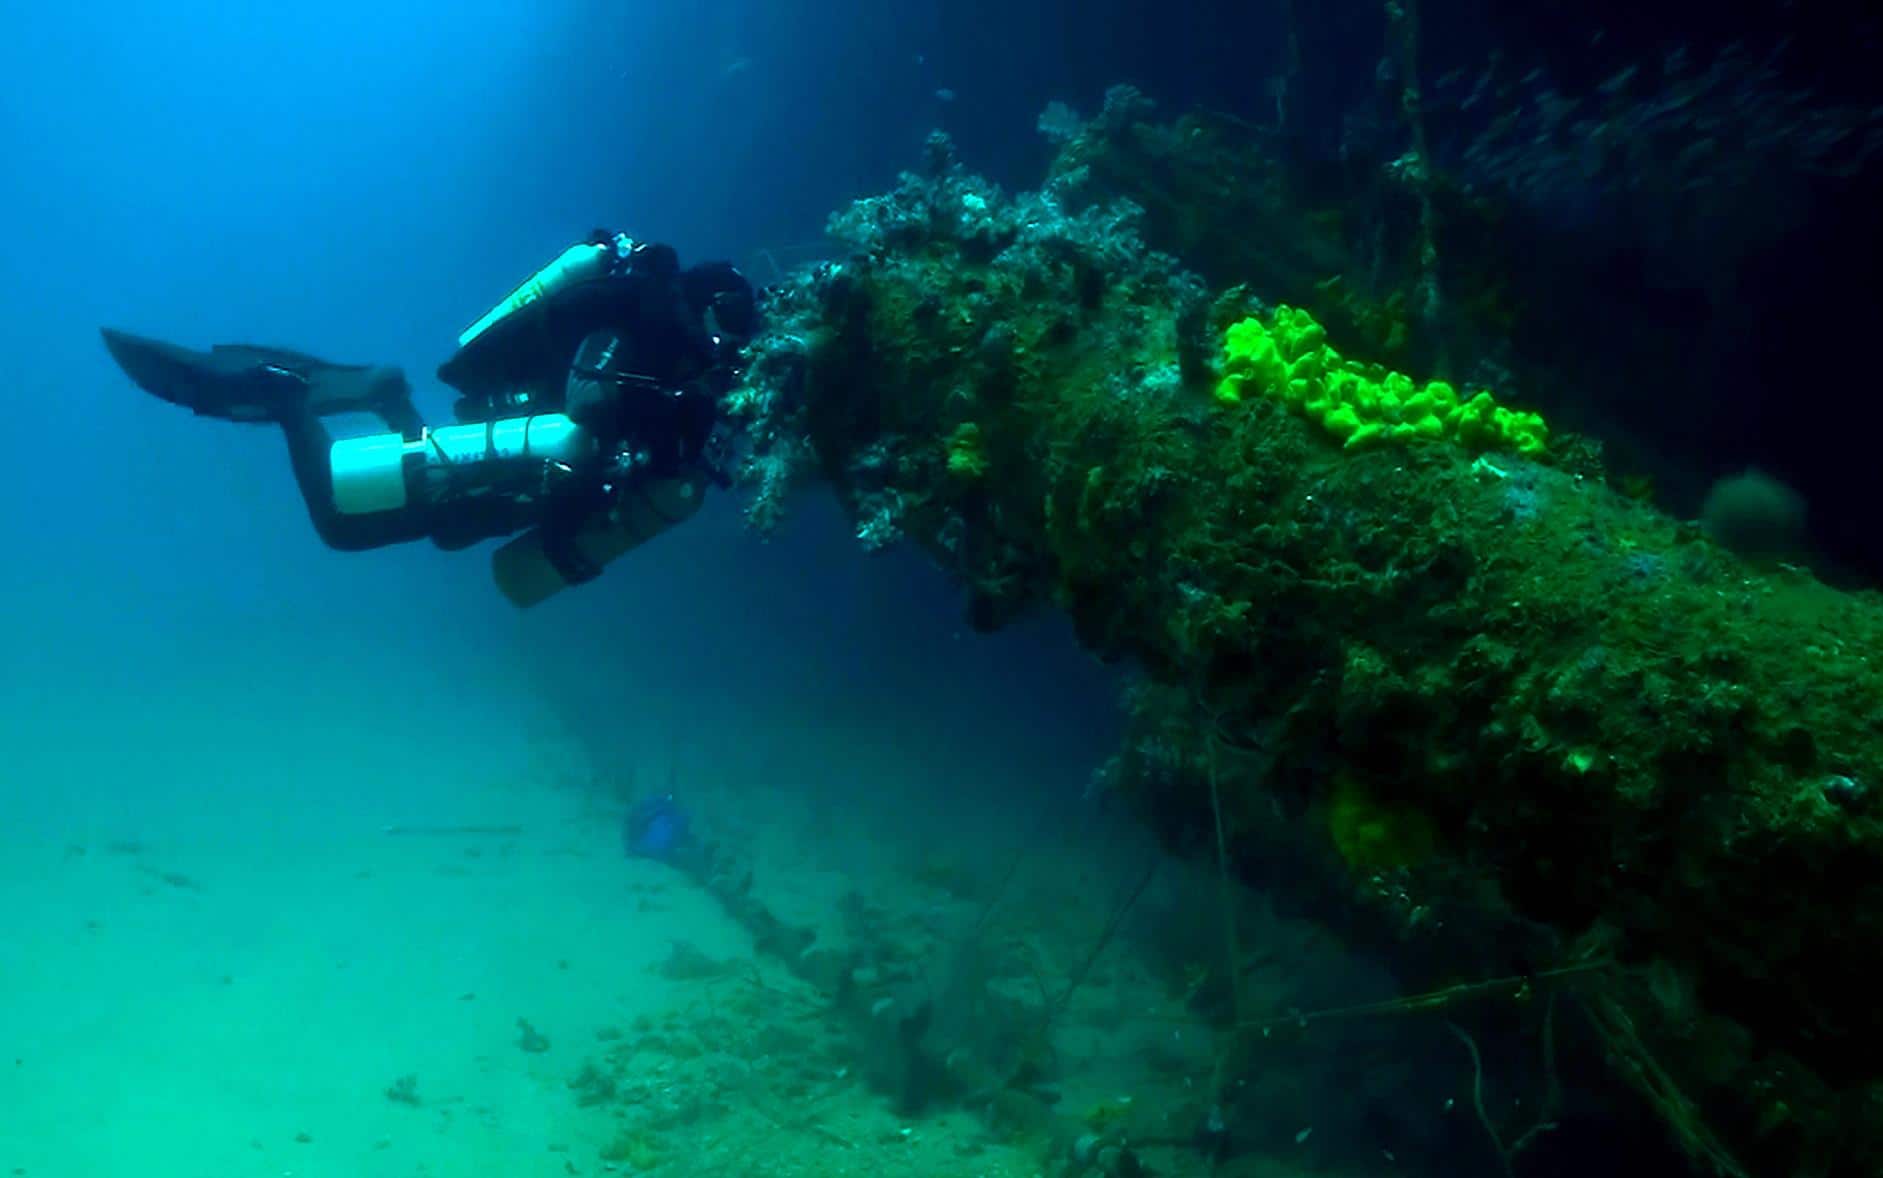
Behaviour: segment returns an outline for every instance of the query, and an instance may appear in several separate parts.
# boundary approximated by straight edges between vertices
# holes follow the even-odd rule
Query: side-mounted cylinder
[[[553,544],[541,526],[512,538],[493,552],[492,570],[496,584],[507,599],[520,608],[532,607],[570,586],[592,579],[614,560],[697,513],[702,504],[707,482],[704,475],[674,478],[649,478],[621,487],[608,510],[594,514],[563,542]]]
[[[524,496],[541,493],[549,465],[576,469],[599,459],[595,438],[564,414],[545,414],[423,430],[416,439],[393,433],[373,434],[336,441],[329,452],[335,507],[343,514],[356,515],[397,510],[415,502],[434,502],[467,495],[497,493]]]

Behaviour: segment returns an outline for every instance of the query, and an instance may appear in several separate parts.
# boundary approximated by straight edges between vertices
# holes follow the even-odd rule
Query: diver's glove
[[[195,351],[165,342],[106,328],[100,331],[109,353],[132,381],[154,396],[198,414],[237,421],[278,422],[291,413],[310,410],[318,416],[349,412],[380,412],[395,409],[409,400],[409,387],[398,368],[334,364],[294,351],[245,345],[216,345],[208,352]]]

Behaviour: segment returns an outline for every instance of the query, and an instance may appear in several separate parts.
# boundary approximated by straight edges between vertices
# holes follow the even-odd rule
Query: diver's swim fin
[[[291,350],[241,345],[217,345],[208,352],[195,351],[165,342],[106,328],[100,331],[109,353],[135,384],[161,399],[203,415],[238,421],[278,422],[291,410],[305,406],[319,416],[354,411],[384,412],[409,405],[409,387],[397,368],[334,364]]]

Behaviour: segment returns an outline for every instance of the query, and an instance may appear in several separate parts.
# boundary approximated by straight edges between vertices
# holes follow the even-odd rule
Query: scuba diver
[[[707,485],[728,483],[719,401],[738,375],[738,354],[757,329],[757,302],[749,282],[727,262],[682,268],[673,248],[600,229],[550,263],[460,335],[456,352],[438,369],[438,378],[457,392],[453,426],[428,427],[415,409],[406,377],[395,367],[337,364],[285,349],[225,344],[200,352],[106,328],[105,347],[132,381],[153,395],[206,416],[281,426],[292,469],[317,534],[332,548],[353,551],[426,538],[447,551],[528,529],[494,551],[493,574],[502,593],[520,607],[532,606],[566,587],[593,579],[614,558],[697,512]],[[324,418],[361,411],[378,417],[387,432],[333,440]]]

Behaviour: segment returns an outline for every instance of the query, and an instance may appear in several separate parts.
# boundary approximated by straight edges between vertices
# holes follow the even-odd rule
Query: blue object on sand
[[[666,858],[688,840],[689,817],[670,793],[643,798],[631,807],[624,821],[623,832],[624,850],[630,857]]]

